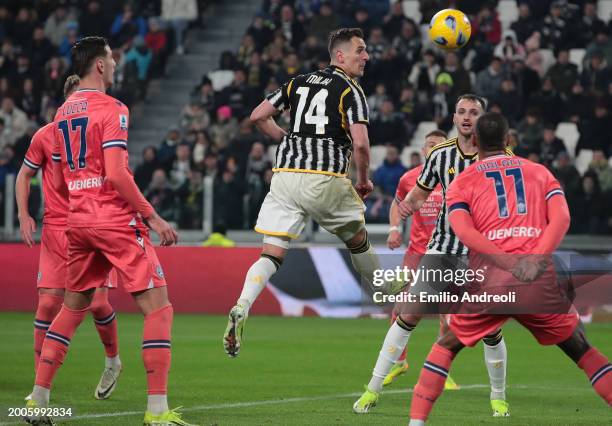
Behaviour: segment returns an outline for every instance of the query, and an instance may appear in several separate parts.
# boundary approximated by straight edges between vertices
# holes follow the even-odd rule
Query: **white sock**
[[[408,426],[425,426],[425,421],[418,419],[411,419]]]
[[[484,352],[485,362],[489,376],[491,389],[490,400],[497,399],[505,400],[506,373],[507,361],[507,353],[504,338],[495,346],[490,346],[484,343]]]
[[[107,368],[120,369],[122,364],[119,355],[114,356],[116,357],[105,357],[105,367]]]
[[[272,276],[277,271],[277,267],[273,261],[266,257],[260,257],[250,268],[247,273],[241,294],[238,300],[239,305],[240,304],[244,305],[248,311],[265,286],[266,284]]]
[[[154,415],[160,415],[168,410],[167,395],[154,394],[156,395],[148,395],[147,411],[151,412]]]
[[[384,341],[374,368],[371,379],[368,385],[368,389],[375,392],[379,392],[382,390],[384,378],[386,377],[393,366],[397,361],[407,344],[411,332],[401,327],[395,321],[389,329]]]
[[[47,407],[49,404],[50,393],[50,389],[38,385],[34,385],[33,390],[31,395],[32,399],[36,401],[40,407]]]
[[[361,253],[350,253],[352,263],[355,269],[363,279],[367,282],[370,287],[373,287],[374,270],[381,270],[379,259],[374,250],[370,245],[367,250]]]

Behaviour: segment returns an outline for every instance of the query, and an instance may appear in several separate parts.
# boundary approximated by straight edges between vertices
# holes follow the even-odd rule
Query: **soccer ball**
[[[432,18],[429,25],[429,36],[432,42],[437,46],[445,50],[453,50],[463,47],[469,40],[471,33],[471,25],[469,20],[463,12],[453,9],[444,9],[435,14]]]

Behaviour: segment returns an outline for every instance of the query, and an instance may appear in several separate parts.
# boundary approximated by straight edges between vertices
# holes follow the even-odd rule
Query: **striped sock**
[[[90,306],[90,310],[94,319],[94,322],[101,341],[104,347],[107,358],[113,358],[117,356],[118,352],[118,337],[116,315],[108,300],[108,291],[95,291],[93,297],[92,302]]]
[[[42,348],[39,364],[37,371],[35,384],[45,388],[50,389],[57,369],[62,365],[69,347],[71,339],[89,309],[73,310],[63,305],[48,329]]]
[[[147,376],[147,387],[149,395],[167,395],[167,388],[168,374],[171,362],[171,330],[173,318],[173,309],[171,304],[167,305],[146,315],[144,321],[143,339],[142,348],[142,356]]]
[[[35,316],[34,325],[34,351],[35,373],[38,367],[40,355],[46,333],[53,320],[61,308],[63,297],[46,293],[40,293],[38,299],[38,304]]]
[[[591,383],[595,391],[612,407],[612,365],[607,358],[596,349],[597,348],[592,347],[584,354],[578,362],[578,366],[585,372]]]
[[[435,402],[442,392],[444,388],[444,384],[448,376],[450,366],[455,355],[454,353],[436,343],[433,346],[427,358],[421,371],[417,385],[415,387],[411,403],[410,414],[411,422],[420,420],[425,421],[432,409]]]

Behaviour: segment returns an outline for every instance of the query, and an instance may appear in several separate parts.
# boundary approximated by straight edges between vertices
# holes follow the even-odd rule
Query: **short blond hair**
[[[78,75],[74,74],[68,76],[65,82],[63,91],[64,97],[64,98],[68,98],[76,89],[80,83],[80,79]]]

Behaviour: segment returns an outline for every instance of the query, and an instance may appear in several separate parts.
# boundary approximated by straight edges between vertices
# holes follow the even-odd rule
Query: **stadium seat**
[[[599,18],[607,22],[612,16],[612,1],[610,0],[601,0],[597,2],[597,13]]]
[[[231,84],[234,79],[234,71],[230,70],[215,70],[217,71],[212,71],[208,73],[208,78],[211,80],[214,91],[219,91]]]
[[[425,121],[421,121],[413,135],[410,145],[421,148],[420,147],[426,135],[430,132],[437,129],[437,126],[435,122]]]
[[[546,73],[551,66],[556,62],[553,50],[551,49],[539,49],[543,59],[542,64],[543,74],[547,74]]]
[[[567,122],[559,123],[556,129],[556,136],[563,140],[566,147],[571,158],[575,158],[575,151],[578,140],[580,136],[577,127],[575,123]]]
[[[593,156],[593,150],[581,149],[578,155],[575,160],[575,166],[581,176],[586,172],[592,160]]]
[[[581,72],[583,67],[583,62],[585,54],[585,49],[579,48],[575,48],[577,49],[570,49],[569,56],[569,58],[570,62],[576,64],[578,67],[578,71]]]
[[[518,9],[517,4],[515,0],[501,0],[498,5],[498,14],[500,21],[502,25],[502,31],[510,28],[511,23],[518,19]]]
[[[409,167],[410,165],[410,158],[412,154],[412,153],[417,152],[421,157],[421,161],[424,161],[424,157],[423,159],[420,151],[422,150],[418,147],[414,146],[407,146],[402,150],[401,157],[400,156],[401,161],[404,166]]]
[[[370,169],[373,173],[383,162],[385,158],[386,154],[386,146],[376,145],[371,147],[370,156]]]
[[[404,15],[412,19],[416,22],[420,22],[421,18],[421,13],[419,9],[419,1],[415,0],[404,0],[402,5],[403,9]]]

